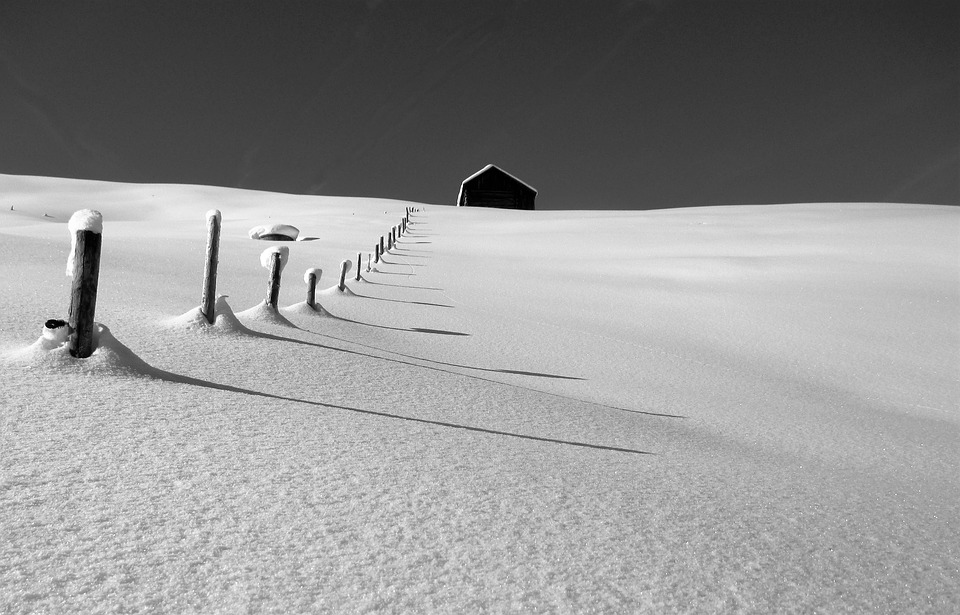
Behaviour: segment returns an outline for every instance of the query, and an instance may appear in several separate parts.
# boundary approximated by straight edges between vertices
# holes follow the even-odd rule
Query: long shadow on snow
[[[371,410],[277,395],[209,381],[170,372],[151,366],[115,338],[104,328],[111,339],[104,338],[101,332],[101,341],[111,346],[125,364],[146,376],[169,382],[207,388],[283,401],[305,404],[323,408],[334,409],[398,420],[418,423],[533,441],[544,442],[576,447],[644,455],[654,454],[647,451],[535,436],[446,422],[401,415]],[[286,338],[252,331],[255,335],[282,340]]]
[[[313,343],[254,330],[242,325],[245,333],[252,336],[277,341],[293,343],[396,363],[473,379],[537,393],[576,402],[623,412],[668,418],[677,418],[684,420],[687,416],[628,409],[592,401],[588,401],[520,385],[503,382],[489,378],[406,361],[317,343]],[[480,371],[487,371],[550,378],[583,380],[582,378],[513,370],[504,370],[447,364],[379,348],[329,335],[314,332],[297,326],[287,321],[291,327],[320,337],[324,337],[374,350],[417,360]],[[327,311],[333,318],[338,318]]]
[[[623,412],[666,418],[686,419],[687,416],[623,408],[598,402],[584,400],[517,384],[508,383],[476,375],[453,371],[437,367],[374,355],[346,349],[327,346],[250,330],[251,334],[281,341],[288,341],[351,354],[432,370],[537,393],[557,398]],[[388,350],[326,334],[319,333],[298,327],[294,327],[314,335],[374,350],[425,362],[478,371],[511,374],[546,378],[572,380],[585,380],[584,378],[518,370],[483,368],[442,362]],[[327,311],[331,317],[348,322],[356,322],[349,319],[339,317]],[[379,325],[369,325],[367,326],[382,327]],[[432,332],[436,330],[424,330]]]
[[[419,286],[398,284],[394,284],[379,282],[375,282],[364,277],[363,278],[365,281],[373,285],[395,287],[399,288],[421,290],[441,291],[444,289],[433,287],[425,287]]]
[[[428,302],[410,301],[406,301],[395,299],[380,298],[361,294],[354,292],[355,296],[368,299],[382,301],[400,303],[420,305],[447,308],[452,308],[455,306]]]
[[[324,312],[332,318],[342,321],[363,326],[397,331],[435,334],[455,336],[469,336],[472,334],[453,331],[414,327],[410,328],[392,327],[384,325],[378,325],[354,320],[334,315],[325,308]],[[301,329],[312,333],[312,331]]]
[[[330,409],[335,409],[392,419],[457,429],[474,432],[520,439],[558,444],[569,446],[635,454],[644,455],[655,454],[647,451],[535,436],[453,423],[419,418],[371,410],[277,395],[212,382],[151,368],[154,376],[166,381],[210,388],[214,389],[284,401],[299,403]]]

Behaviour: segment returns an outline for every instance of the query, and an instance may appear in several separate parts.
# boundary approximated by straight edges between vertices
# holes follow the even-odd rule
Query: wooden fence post
[[[380,252],[381,258],[384,252],[384,237],[385,236],[381,235],[379,244]]]
[[[267,301],[270,306],[277,310],[278,304],[282,268],[281,265],[281,256],[279,252],[274,252],[271,257],[270,278],[268,288]]]
[[[203,287],[201,301],[201,312],[209,324],[215,323],[215,308],[217,275],[221,220],[221,212],[217,210],[211,210],[206,213],[208,236],[207,240]]]
[[[352,265],[350,260],[345,260],[341,262],[340,268],[341,268],[340,274],[340,278],[338,286],[339,289],[342,293],[345,289],[345,279],[347,274],[351,268]]]
[[[375,244],[375,251],[374,249],[375,258],[374,263],[379,263],[380,259],[380,246],[377,244]]]
[[[93,340],[102,237],[102,214],[93,210],[81,210],[74,213],[69,222],[68,227],[73,234],[73,249],[68,264],[68,273],[73,277],[68,319],[70,335],[69,340],[69,350],[71,355],[78,358],[88,358],[95,349]]]
[[[277,311],[281,279],[281,274],[289,255],[289,248],[285,246],[268,248],[261,253],[260,260],[262,266],[270,271],[270,277],[268,281],[268,289],[265,303]]]
[[[305,271],[304,280],[307,285],[306,305],[316,310],[316,286],[322,274],[322,270],[317,268],[312,268]]]
[[[362,254],[358,252],[357,261],[357,270],[355,279],[359,282],[361,279],[361,272]]]

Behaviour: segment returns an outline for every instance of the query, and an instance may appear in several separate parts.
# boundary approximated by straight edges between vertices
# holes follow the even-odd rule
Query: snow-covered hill
[[[960,609],[960,489],[956,472],[960,441],[960,209],[940,206],[852,204],[716,207],[638,212],[525,212],[455,208],[376,199],[296,196],[192,186],[136,185],[0,175],[0,409],[0,612],[659,612],[954,612]],[[105,218],[97,320],[101,325],[98,352],[81,361],[37,345],[44,320],[65,316],[69,300],[67,219],[83,207],[100,210]],[[258,258],[268,243],[248,239],[249,228],[273,223],[298,227],[281,287],[279,315],[262,308],[268,277]],[[223,212],[217,326],[198,323],[208,209]],[[410,206],[416,207],[409,234],[369,273],[366,256]],[[320,266],[319,314],[304,307],[303,271]],[[339,262],[360,253],[362,280],[336,291]]]

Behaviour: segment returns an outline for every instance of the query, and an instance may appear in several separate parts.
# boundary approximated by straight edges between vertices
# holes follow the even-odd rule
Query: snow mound
[[[237,316],[245,320],[297,328],[295,325],[281,315],[274,309],[264,301],[251,308],[237,314]]]
[[[319,297],[323,296],[328,297],[340,297],[348,295],[351,296],[356,296],[346,284],[343,291],[340,290],[338,285],[335,285],[326,289],[316,291],[316,296]]]
[[[35,368],[53,371],[63,371],[80,374],[110,375],[149,374],[152,368],[131,350],[116,339],[107,326],[95,322],[94,339],[95,350],[90,357],[81,360],[70,355],[68,341],[50,335],[47,331],[31,345],[8,353],[3,357],[5,362],[28,368]]]
[[[314,307],[307,305],[306,301],[301,301],[303,302],[296,303],[289,306],[280,308],[280,312],[284,314],[301,315],[325,315],[325,313],[320,305],[318,304]]]
[[[239,321],[226,300],[227,295],[219,295],[216,300],[214,309],[215,319],[213,324],[208,323],[199,306],[179,316],[163,321],[163,324],[169,328],[201,331],[205,333],[224,334],[232,334],[251,333],[248,329]]]
[[[275,224],[273,225],[267,225],[255,226],[248,231],[248,234],[251,239],[264,240],[295,241],[298,237],[300,232],[298,228],[291,225],[283,224]]]

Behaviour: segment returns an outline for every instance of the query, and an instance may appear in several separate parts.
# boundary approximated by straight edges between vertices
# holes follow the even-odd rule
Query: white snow
[[[261,266],[269,270],[272,268],[272,260],[273,254],[280,254],[280,268],[281,274],[285,267],[289,258],[289,248],[285,246],[274,246],[264,250],[260,256],[260,260]]]
[[[322,268],[308,268],[305,272],[303,277],[304,283],[309,284],[311,275],[315,277],[318,284],[322,274]]]
[[[806,204],[647,211],[526,212],[419,205],[400,201],[284,195],[194,186],[120,184],[0,175],[0,384],[0,613],[200,612],[706,612],[951,613],[960,611],[960,381],[960,208],[901,204]],[[289,244],[294,266],[340,261],[366,246],[407,207],[416,208],[397,248],[344,292],[322,291],[324,312],[304,309],[300,283],[281,285],[279,314],[263,304],[264,276],[244,229],[270,217],[324,230],[324,240]],[[110,222],[99,275],[97,350],[83,361],[41,334],[43,322],[66,314],[71,284],[58,274],[69,242],[61,223],[92,201]],[[207,236],[200,214],[213,207],[224,211],[217,290],[216,323],[207,326],[198,310]]]
[[[69,277],[73,277],[75,266],[76,235],[78,231],[86,231],[98,234],[102,234],[103,226],[102,214],[98,211],[87,209],[83,209],[73,213],[68,222],[68,228],[71,238],[71,247],[68,253],[65,273]]]
[[[216,209],[211,209],[206,212],[206,218],[209,224],[210,220],[214,220],[218,223],[221,223],[222,219],[222,215],[220,210]]]
[[[247,232],[250,239],[260,239],[264,236],[271,235],[281,235],[287,237],[291,240],[297,240],[300,230],[294,226],[286,224],[273,224],[271,225],[259,225],[252,228]]]
[[[89,231],[97,234],[101,234],[103,230],[103,221],[102,214],[98,211],[87,209],[75,211],[69,220],[68,225],[68,230],[72,233],[79,231]]]

